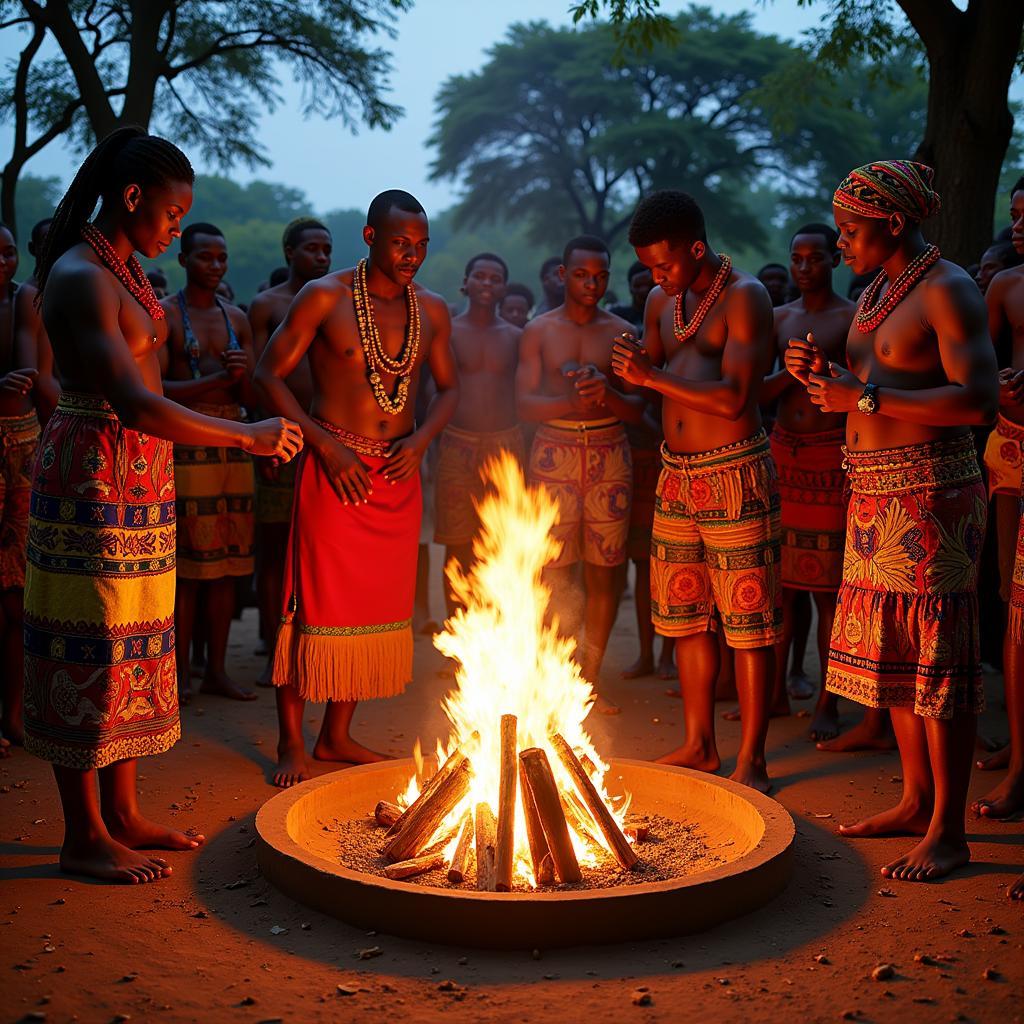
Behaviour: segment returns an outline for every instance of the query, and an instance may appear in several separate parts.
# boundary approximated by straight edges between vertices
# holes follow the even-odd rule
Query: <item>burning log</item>
[[[557,788],[546,754],[543,749],[534,747],[520,752],[520,759],[542,828],[558,879],[562,882],[577,882],[583,878],[572,845]]]
[[[584,768],[567,742],[561,735],[557,733],[550,737],[550,741],[562,763],[571,776],[595,822],[603,835],[620,866],[631,871],[640,860],[626,839]]]
[[[488,803],[478,802],[475,811],[475,842],[477,881],[477,890],[496,891],[496,819]]]
[[[395,824],[403,814],[402,810],[398,805],[388,801],[380,800],[376,806],[374,813],[374,818],[379,825],[389,828]]]
[[[412,812],[430,799],[432,795],[460,765],[461,751],[457,748],[448,758],[443,766],[433,775],[422,789],[416,800],[405,809],[391,826],[387,834],[389,838],[398,834],[403,828]]]
[[[471,781],[471,766],[467,757],[461,753],[449,758],[445,765],[428,785],[427,789],[393,828],[401,824],[401,829],[384,848],[384,856],[393,863],[414,857],[423,851],[440,825],[465,796],[469,790]],[[444,776],[436,786],[431,785],[442,775]]]
[[[465,881],[468,871],[468,859],[474,832],[472,817],[468,811],[464,816],[461,823],[459,837],[453,857],[447,873],[448,881],[453,884],[460,884]]]
[[[500,759],[500,774],[496,837],[495,887],[497,891],[511,892],[514,861],[514,839],[517,781],[517,719],[515,715],[508,714],[501,716],[500,731],[501,742]]]
[[[567,791],[561,793],[562,804],[566,819],[568,825],[584,838],[598,846],[602,846],[595,834],[597,829],[592,817],[575,793]]]
[[[435,869],[444,865],[444,858],[442,853],[435,853],[420,856],[388,865],[384,869],[384,873],[387,878],[393,880],[403,880]]]
[[[521,800],[523,806],[527,837],[536,885],[551,885],[554,880],[554,865],[533,795],[526,776],[524,764],[520,758],[519,767]]]

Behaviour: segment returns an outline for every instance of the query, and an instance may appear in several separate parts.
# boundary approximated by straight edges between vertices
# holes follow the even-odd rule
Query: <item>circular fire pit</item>
[[[631,813],[653,815],[698,824],[718,862],[713,868],[677,878],[586,890],[496,893],[395,881],[343,866],[332,822],[369,816],[380,798],[392,798],[404,789],[415,767],[410,759],[347,769],[305,782],[274,797],[261,808],[256,818],[258,860],[263,876],[295,900],[360,927],[433,942],[499,948],[547,948],[683,934],[705,929],[763,906],[783,889],[791,875],[794,822],[782,805],[746,787],[696,771],[631,760],[612,760],[606,783],[613,794],[617,789],[632,793]],[[635,850],[643,859],[642,843]]]

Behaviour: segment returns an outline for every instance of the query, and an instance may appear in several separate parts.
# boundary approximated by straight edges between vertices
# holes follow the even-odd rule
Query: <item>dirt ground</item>
[[[258,807],[276,792],[267,783],[276,737],[272,694],[264,689],[251,705],[200,696],[183,713],[183,739],[170,753],[139,765],[144,807],[155,817],[205,832],[208,844],[196,854],[170,854],[174,876],[151,886],[115,887],[60,876],[55,866],[63,825],[48,766],[20,751],[0,766],[0,1020],[68,1021],[391,1022],[481,1021],[638,1022],[971,1021],[1008,1023],[1024,1017],[1024,906],[1006,900],[1005,887],[1024,867],[1023,825],[973,821],[971,867],[940,883],[915,885],[884,880],[878,868],[908,846],[904,838],[851,842],[838,837],[835,825],[890,806],[900,791],[897,754],[827,755],[806,740],[807,718],[775,720],[769,735],[769,764],[778,798],[797,820],[796,870],[786,892],[761,910],[708,932],[678,939],[550,951],[506,953],[419,943],[358,930],[292,902],[258,877],[253,822]],[[588,722],[599,749],[607,755],[650,759],[679,742],[682,706],[658,679],[622,682],[619,670],[634,658],[634,605],[624,602],[605,666],[610,695],[624,707],[622,716]],[[418,735],[430,749],[444,725],[438,700],[452,682],[438,674],[442,660],[426,638],[416,639],[416,682],[400,699],[361,705],[354,724],[357,735],[372,746],[406,757]],[[241,681],[257,675],[255,613],[250,609],[232,635],[230,668]],[[1005,739],[999,677],[989,677],[990,707],[982,729]],[[720,745],[728,772],[738,745],[738,724],[719,721]],[[972,797],[992,786],[1001,775],[975,773]],[[892,978],[874,982],[871,969],[886,962],[895,966]],[[320,716],[313,707],[306,726],[311,739]],[[844,724],[860,713],[844,704]],[[371,946],[382,951],[371,959],[358,959]]]

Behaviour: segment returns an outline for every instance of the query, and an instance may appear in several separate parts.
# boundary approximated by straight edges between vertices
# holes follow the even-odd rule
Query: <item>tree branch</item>
[[[952,0],[897,0],[897,2],[920,37],[926,49],[930,51],[941,42],[942,38],[955,29],[956,22],[965,15],[957,9]]]

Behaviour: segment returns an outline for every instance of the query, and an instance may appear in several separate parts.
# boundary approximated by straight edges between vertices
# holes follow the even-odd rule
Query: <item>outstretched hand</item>
[[[864,383],[847,369],[832,362],[827,362],[827,374],[810,373],[807,383],[807,390],[810,401],[825,413],[847,413],[856,410],[858,402],[864,390]]]
[[[303,448],[303,438],[302,431],[298,424],[280,417],[275,417],[247,425],[247,436],[250,443],[245,447],[251,454],[259,456],[274,456],[285,462],[289,461]]]
[[[815,344],[812,331],[807,333],[806,339],[794,338],[789,339],[784,358],[785,366],[789,373],[807,387],[810,374],[824,375],[827,371],[828,362],[822,350]]]

